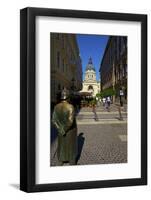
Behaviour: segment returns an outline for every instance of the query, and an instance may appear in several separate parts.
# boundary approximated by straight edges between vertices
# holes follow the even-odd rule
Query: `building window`
[[[119,37],[119,55],[121,55],[121,37]]]
[[[62,34],[61,40],[62,48],[64,48],[64,35]]]
[[[117,37],[117,61],[119,57],[119,37]]]
[[[57,32],[56,36],[56,39],[59,40],[59,34]]]
[[[64,73],[64,67],[65,69],[64,62],[64,58],[62,61],[62,69]]]
[[[118,70],[118,74],[117,79],[120,80],[120,72]]]
[[[57,52],[57,66],[59,69],[60,65],[60,52]]]
[[[58,85],[58,89],[60,92],[61,88],[61,85],[59,83]]]
[[[127,64],[125,64],[125,71],[127,75]]]
[[[88,91],[91,90],[93,90],[93,86],[91,85],[88,86]]]
[[[125,63],[123,66],[123,71],[124,75],[122,76],[126,76],[127,72],[127,65]]]
[[[124,68],[126,67],[123,66],[122,72],[124,72],[122,74],[124,78],[125,75],[125,69]]]

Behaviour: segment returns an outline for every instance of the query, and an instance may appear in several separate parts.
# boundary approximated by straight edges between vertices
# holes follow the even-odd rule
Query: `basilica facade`
[[[89,93],[91,96],[95,97],[98,92],[99,94],[100,90],[100,82],[96,80],[96,71],[92,61],[92,58],[90,57],[87,65],[86,68],[84,76],[83,84],[82,84],[83,86],[81,92],[82,93],[87,92],[85,93]]]

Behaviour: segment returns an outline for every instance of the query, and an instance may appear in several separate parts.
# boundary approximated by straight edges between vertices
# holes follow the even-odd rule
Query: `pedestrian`
[[[102,101],[100,97],[99,102],[99,106],[101,106]]]
[[[106,100],[106,98],[104,96],[102,100],[103,102],[103,106],[105,106]]]
[[[109,108],[110,107],[111,99],[109,95],[107,98],[107,102]]]
[[[57,149],[58,165],[63,165],[65,161],[66,162],[69,162],[70,165],[74,165],[76,164],[77,150],[77,126],[75,116],[75,110],[73,105],[68,102],[69,93],[68,92],[65,87],[65,89],[62,91],[61,98],[61,102],[57,104],[54,108],[53,116],[52,117],[52,121],[56,128],[58,132],[58,145]]]
[[[95,103],[93,101],[92,106],[92,112],[95,112]]]
[[[107,96],[105,99],[105,108],[108,109],[108,107]]]
[[[94,113],[94,117],[95,121],[98,121],[99,120],[97,115],[96,110],[95,103],[93,103],[92,106],[92,112]]]

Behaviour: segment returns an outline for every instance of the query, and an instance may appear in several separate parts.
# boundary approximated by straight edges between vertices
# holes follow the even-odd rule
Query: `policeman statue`
[[[57,104],[54,108],[53,116],[52,117],[52,121],[56,128],[58,132],[58,142],[57,153],[59,165],[63,165],[65,161],[66,162],[69,162],[70,165],[74,165],[76,164],[77,150],[77,126],[75,116],[74,106],[68,102],[69,97],[69,93],[66,89],[66,88],[62,91],[61,96],[61,102]]]

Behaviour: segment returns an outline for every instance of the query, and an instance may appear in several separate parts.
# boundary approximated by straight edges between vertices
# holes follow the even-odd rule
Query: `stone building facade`
[[[114,100],[118,99],[119,95],[119,91],[122,89],[124,94],[124,98],[126,102],[127,100],[127,37],[125,36],[110,36],[105,50],[104,55],[101,62],[100,67],[100,68],[101,90],[104,91],[105,89],[112,88],[115,92]]]
[[[54,105],[56,103],[59,95],[64,87],[65,87],[71,92],[72,90],[76,91],[80,91],[82,88],[82,65],[79,50],[77,43],[76,36],[75,34],[54,33],[50,33],[50,45],[51,49],[50,51],[51,57],[50,55],[51,73],[51,101]]]
[[[91,96],[95,97],[98,92],[99,94],[100,90],[100,82],[96,80],[96,71],[94,66],[92,62],[92,58],[90,58],[86,67],[84,78],[83,82],[83,86],[81,92],[86,92],[90,93]]]

